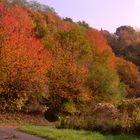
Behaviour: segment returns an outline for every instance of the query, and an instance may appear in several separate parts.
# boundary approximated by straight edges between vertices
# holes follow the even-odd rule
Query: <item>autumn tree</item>
[[[27,3],[27,1],[25,0],[6,0],[13,5],[17,5],[21,7],[25,7]]]
[[[78,31],[77,27],[75,28],[68,32],[62,31],[58,33],[58,37],[57,38],[58,40],[55,46],[54,45],[52,49],[53,59],[53,63],[49,72],[49,84],[48,86],[50,95],[48,99],[49,110],[45,113],[50,113],[50,110],[52,110],[52,114],[58,114],[60,115],[65,114],[69,115],[75,113],[79,110],[80,105],[90,101],[91,99],[90,93],[88,89],[85,84],[85,82],[87,78],[87,69],[83,62],[79,61],[85,58],[82,58],[81,59],[81,54],[85,55],[86,58],[87,51],[86,49],[86,45],[88,49],[88,45],[81,35]]]
[[[125,88],[122,83],[121,84],[115,68],[116,60],[116,59],[114,54],[108,45],[105,39],[102,34],[98,31],[97,30],[89,29],[86,33],[86,37],[89,42],[92,49],[93,54],[92,56],[92,60],[90,64],[89,71],[89,75],[88,79],[87,84],[90,88],[92,92],[92,96],[94,97],[95,101],[100,102],[107,102],[116,103],[114,104],[120,103],[124,96],[123,94],[125,93]]]
[[[85,36],[89,43],[92,49],[93,55],[93,59],[95,62],[99,62],[99,63],[107,66],[113,69],[115,69],[115,56],[108,44],[106,40],[102,34],[98,31],[94,29],[90,29],[86,31]]]
[[[122,27],[118,27],[116,30],[116,33],[114,33],[118,36],[118,40],[124,43],[124,46],[128,46],[133,44],[136,40],[136,36],[137,38],[136,33],[136,32],[133,27],[129,26],[120,26]]]
[[[67,17],[63,19],[65,20],[63,21],[67,21],[73,23],[73,20],[71,18]]]
[[[118,58],[117,63],[117,70],[119,75],[122,82],[125,83],[128,95],[126,96],[130,98],[131,96],[131,98],[134,97],[138,97],[140,96],[139,94],[140,90],[139,86],[140,88],[139,84],[140,86],[140,74],[136,66],[131,62],[125,60],[121,58]]]
[[[98,102],[109,102],[113,104],[119,104],[123,101],[122,100],[126,93],[125,88],[123,83],[120,83],[119,77],[118,77],[117,73],[116,73],[107,67],[99,63],[94,62],[90,68],[89,78],[88,79],[87,83],[90,88],[92,92],[92,96],[93,96],[95,101]]]
[[[27,102],[33,98],[38,101],[40,97],[45,96],[46,90],[46,73],[49,66],[50,59],[49,58],[49,54],[42,46],[39,41],[38,41],[34,38],[34,34],[32,32],[33,23],[31,19],[28,15],[27,12],[19,7],[15,6],[11,6],[5,9],[1,8],[0,29],[0,72],[1,76],[0,83],[0,102],[1,110],[6,111],[21,110]]]
[[[107,40],[109,45],[110,45],[116,55],[119,56],[123,57],[123,58],[132,62],[138,66],[140,66],[140,61],[139,63],[140,57],[140,51],[139,47],[140,37],[139,31],[135,30],[133,27],[129,26],[122,26],[117,28],[115,34],[110,34],[110,33],[106,31],[102,31],[103,34]]]
[[[31,18],[32,18],[33,22],[33,27],[34,25],[33,30],[35,34],[38,39],[41,39],[46,36],[47,32],[47,25],[44,19],[44,17],[45,16],[41,15],[42,14],[37,11],[28,10],[28,13]]]
[[[31,7],[33,9],[31,10],[38,11],[39,11],[43,13],[51,13],[56,14],[55,10],[53,10],[55,9],[46,5],[43,5],[39,3],[36,1],[30,1],[27,3],[28,7]],[[23,0],[21,0],[21,1],[22,1]]]
[[[76,22],[81,26],[82,26],[86,28],[89,28],[89,24],[84,21],[78,21],[80,22]]]

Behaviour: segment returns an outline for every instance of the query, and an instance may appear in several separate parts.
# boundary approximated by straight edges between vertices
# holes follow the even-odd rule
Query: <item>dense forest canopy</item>
[[[140,119],[138,113],[140,113],[140,109],[139,105],[140,101],[140,74],[139,70],[140,62],[140,32],[129,26],[122,26],[117,28],[115,33],[113,34],[103,30],[99,31],[92,28],[84,21],[76,23],[70,18],[63,19],[56,13],[54,9],[48,6],[40,4],[34,1],[28,2],[25,0],[1,0],[0,3],[0,113],[11,112],[45,112],[46,118],[50,120],[56,120],[60,117],[64,118],[70,116],[70,120],[66,120],[64,127],[68,127],[88,129],[100,129],[101,125],[106,125],[106,128],[110,130],[119,128],[125,131],[135,131],[140,125]],[[103,117],[99,120],[100,112]],[[127,120],[123,120],[127,115]],[[130,105],[132,101],[134,105]],[[110,113],[109,117],[106,113]]]

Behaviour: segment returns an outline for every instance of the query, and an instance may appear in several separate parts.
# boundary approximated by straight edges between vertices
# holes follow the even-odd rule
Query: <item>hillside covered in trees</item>
[[[125,132],[138,133],[140,126],[140,74],[139,70],[140,64],[140,32],[129,26],[122,26],[116,29],[116,33],[112,34],[103,30],[99,31],[90,27],[85,21],[76,23],[72,19],[68,18],[62,19],[53,9],[48,6],[42,5],[36,2],[28,2],[24,0],[1,0],[0,5],[0,112],[3,113],[17,112],[28,113],[33,112],[45,114],[47,120],[54,121],[59,119],[60,123],[58,127],[94,130],[98,130],[104,132]]]

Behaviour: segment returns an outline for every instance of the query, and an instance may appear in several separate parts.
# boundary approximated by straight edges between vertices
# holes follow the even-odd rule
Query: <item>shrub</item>
[[[56,127],[63,128],[71,128],[78,129],[93,130],[100,131],[105,133],[106,132],[118,133],[121,130],[119,124],[119,120],[120,114],[118,109],[114,106],[108,103],[98,103],[100,104],[92,105],[87,111],[87,109],[80,114],[65,118],[61,118],[58,126]]]

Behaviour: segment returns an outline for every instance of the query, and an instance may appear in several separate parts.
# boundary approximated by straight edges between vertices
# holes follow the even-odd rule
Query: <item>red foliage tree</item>
[[[1,68],[0,66],[1,77],[2,77],[0,81],[1,92],[1,96],[3,96],[3,94],[8,94],[8,97],[15,98],[19,98],[16,100],[12,99],[14,100],[6,99],[9,100],[9,105],[14,104],[16,109],[20,109],[28,99],[29,96],[30,98],[31,93],[41,93],[44,88],[44,84],[46,83],[46,76],[47,70],[50,64],[50,56],[47,50],[42,47],[41,43],[37,40],[35,38],[32,32],[33,23],[31,19],[29,17],[26,11],[18,7],[11,6],[6,9],[2,8],[1,7],[0,29],[0,62]],[[25,98],[22,102],[20,96]],[[3,105],[8,106],[8,101]],[[19,96],[15,95],[17,94],[21,94]],[[35,97],[39,96],[41,95],[35,95],[37,96]]]

